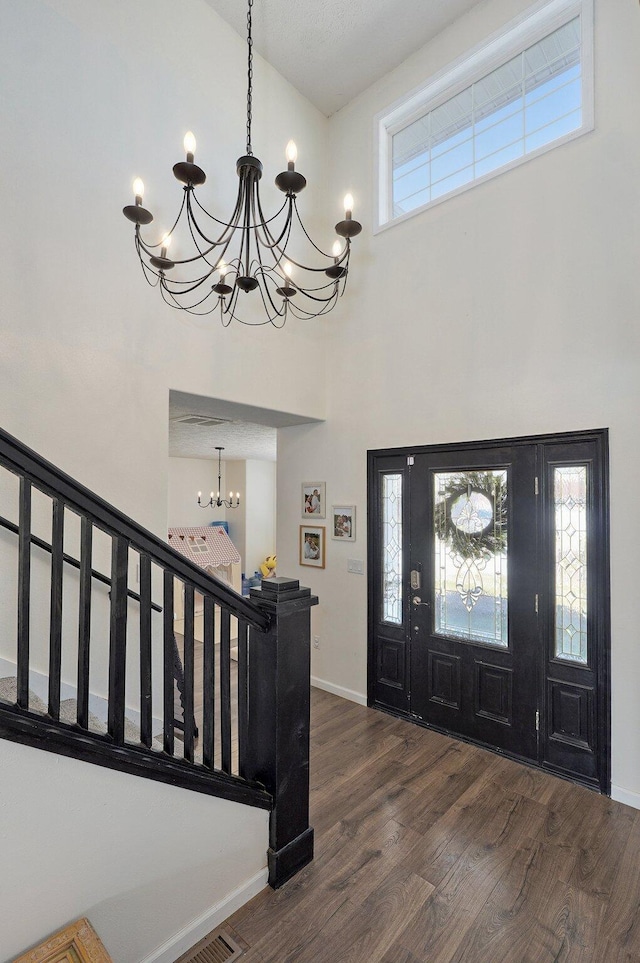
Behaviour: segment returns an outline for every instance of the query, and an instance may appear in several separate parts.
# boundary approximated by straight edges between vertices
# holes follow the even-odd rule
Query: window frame
[[[594,53],[593,48],[594,0],[541,0],[498,31],[435,74],[424,83],[375,115],[374,121],[375,167],[374,234],[379,233],[566,143],[594,130]],[[393,216],[392,140],[395,134],[486,76],[512,58],[576,17],[581,18],[582,123],[580,127],[403,214]]]

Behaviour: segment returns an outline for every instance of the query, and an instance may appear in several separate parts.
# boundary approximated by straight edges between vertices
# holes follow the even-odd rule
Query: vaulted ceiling
[[[253,37],[255,49],[325,115],[330,116],[424,45],[482,0],[253,0]],[[282,418],[281,413],[243,410],[243,406],[229,406],[217,400],[171,392],[169,454],[184,457],[215,457],[214,444],[225,445],[225,458],[254,458],[272,460],[276,458],[276,428],[296,422]],[[247,0],[205,0],[241,37],[246,38]]]
[[[374,83],[482,0],[255,0],[253,10],[253,37],[255,49],[328,117]],[[247,0],[205,0],[209,5],[242,36],[246,36]]]

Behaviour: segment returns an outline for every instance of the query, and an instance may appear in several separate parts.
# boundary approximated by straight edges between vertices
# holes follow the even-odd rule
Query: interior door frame
[[[591,506],[592,534],[596,539],[598,578],[596,598],[591,601],[598,607],[593,613],[595,655],[593,668],[596,676],[595,699],[597,779],[570,778],[610,795],[611,790],[611,678],[609,484],[608,428],[583,431],[555,433],[435,445],[404,446],[399,448],[370,450],[367,454],[368,526],[367,536],[368,566],[368,627],[367,660],[368,665],[367,704],[431,728],[438,729],[412,716],[410,702],[410,659],[407,651],[404,656],[408,696],[389,700],[392,704],[383,703],[376,695],[376,685],[378,677],[376,635],[379,620],[375,609],[377,568],[381,539],[381,517],[379,509],[380,466],[385,459],[393,472],[410,473],[409,459],[419,454],[444,454],[465,449],[479,452],[504,446],[537,445],[568,445],[591,442],[597,454],[598,472],[597,476],[598,496],[595,506]],[[403,571],[405,587],[403,598],[403,613],[406,627],[410,624],[408,568],[405,563]],[[545,708],[544,718],[545,724],[549,714],[546,698],[546,662],[541,651],[541,698]],[[568,775],[561,767],[551,762],[541,753],[537,767],[564,776]],[[403,525],[409,526],[409,498],[403,500]],[[544,513],[540,512],[539,544],[544,542]],[[540,463],[537,474],[545,476],[545,466]],[[451,732],[452,737],[468,741],[475,741]],[[407,647],[411,644],[408,628],[405,628]],[[404,542],[403,549],[408,558],[408,548]]]

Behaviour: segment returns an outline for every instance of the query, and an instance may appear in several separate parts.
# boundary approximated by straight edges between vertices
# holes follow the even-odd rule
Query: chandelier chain
[[[247,25],[248,70],[247,77],[247,155],[253,155],[251,139],[252,109],[252,97],[253,63],[252,15],[253,0],[248,0]]]

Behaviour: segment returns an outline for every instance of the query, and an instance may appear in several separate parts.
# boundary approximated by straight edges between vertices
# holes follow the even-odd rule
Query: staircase
[[[5,432],[0,429],[0,617],[5,628],[0,650],[0,737],[136,775],[271,811],[268,855],[270,884],[278,887],[313,857],[313,830],[308,826],[309,686],[310,607],[318,600],[291,578],[269,579],[246,600]],[[184,634],[178,647],[173,625],[176,593],[184,597]],[[204,640],[200,651],[194,637],[195,601],[204,609]],[[237,663],[231,661],[231,626],[237,639]]]

